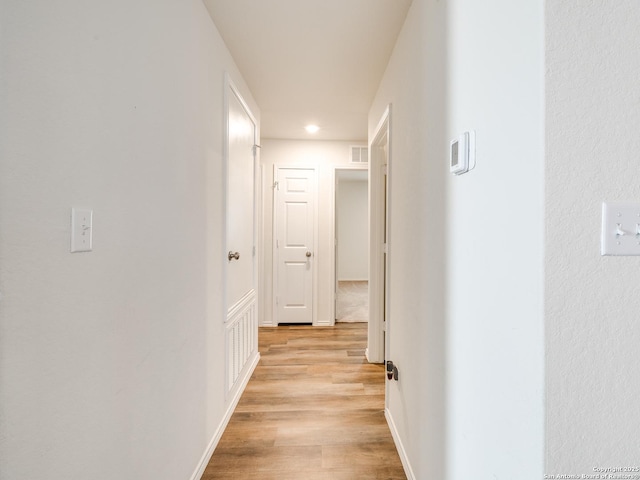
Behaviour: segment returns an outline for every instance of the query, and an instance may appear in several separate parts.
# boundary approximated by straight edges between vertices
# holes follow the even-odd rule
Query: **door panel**
[[[277,187],[276,191],[275,228],[275,250],[274,254],[276,274],[275,307],[277,323],[313,323],[313,303],[315,256],[315,169],[278,168],[276,172]]]
[[[301,247],[305,247],[308,241],[306,229],[300,227],[305,225],[309,213],[307,203],[299,202],[287,202],[285,205],[285,235],[284,242],[286,247],[290,248]]]
[[[229,151],[228,170],[227,203],[227,247],[230,252],[239,252],[239,259],[228,260],[227,275],[227,306],[230,310],[246,295],[255,289],[255,261],[254,254],[255,234],[254,230],[255,220],[255,194],[254,181],[255,175],[254,164],[255,124],[238,97],[232,89],[229,96],[229,132],[228,147]]]
[[[282,297],[286,300],[287,307],[292,308],[305,308],[308,302],[306,291],[306,283],[307,264],[299,262],[285,262],[284,267],[285,272],[283,276],[283,282],[282,289],[283,293]]]
[[[239,395],[259,357],[258,348],[258,321],[257,260],[254,248],[256,237],[257,188],[256,178],[257,150],[254,146],[257,140],[258,126],[247,105],[229,77],[225,77],[226,124],[224,169],[225,173],[225,249],[219,252],[224,262],[224,277],[226,312],[224,329],[225,341],[224,374],[226,378],[225,400],[231,402]],[[229,252],[237,252],[238,256],[229,257]],[[216,374],[217,367],[211,373]]]

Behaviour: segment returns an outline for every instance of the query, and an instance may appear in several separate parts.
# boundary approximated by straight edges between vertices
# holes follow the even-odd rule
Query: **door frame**
[[[331,236],[333,243],[330,253],[330,259],[331,277],[333,281],[331,301],[331,321],[330,326],[334,326],[336,321],[337,281],[338,283],[336,266],[337,258],[337,216],[336,211],[337,179],[337,170],[353,171],[353,170],[369,172],[367,180],[369,185],[370,180],[369,163],[365,165],[334,165],[332,173],[331,196],[331,210],[332,214],[331,231]],[[370,229],[369,227],[368,237],[370,243]],[[370,199],[368,199],[368,206],[370,212],[370,207],[369,203]]]
[[[386,108],[375,130],[369,146],[369,212],[370,218],[369,305],[368,344],[366,351],[366,357],[370,363],[383,363],[388,352],[390,330],[389,305],[389,290],[391,243],[390,235],[391,185],[392,162],[391,135],[391,103]],[[382,171],[385,160],[387,165],[386,176],[386,183],[383,187],[384,177]],[[384,238],[386,238],[386,255],[385,251]]]
[[[313,224],[314,229],[313,236],[314,248],[312,254],[313,263],[312,286],[312,326],[318,326],[318,280],[319,252],[318,203],[319,194],[318,189],[318,169],[316,165],[300,165],[282,164],[274,163],[273,168],[273,178],[272,215],[272,295],[271,303],[272,305],[272,326],[278,327],[278,319],[276,299],[279,291],[278,280],[278,249],[276,248],[277,224],[277,182],[279,181],[278,170],[313,170],[314,174],[314,201]],[[327,326],[323,322],[322,326]]]

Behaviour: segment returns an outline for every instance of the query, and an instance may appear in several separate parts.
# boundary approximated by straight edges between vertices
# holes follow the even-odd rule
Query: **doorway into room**
[[[363,168],[335,168],[334,204],[335,258],[334,280],[335,292],[335,322],[369,322],[369,295],[368,291],[369,275],[369,230],[368,219],[369,215],[368,196],[368,170]]]

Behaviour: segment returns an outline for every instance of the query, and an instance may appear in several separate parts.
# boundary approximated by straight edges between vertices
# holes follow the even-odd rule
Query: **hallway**
[[[406,479],[400,460],[384,417],[384,366],[367,363],[364,357],[367,335],[367,323],[341,323],[335,327],[283,326],[276,328],[261,328],[259,335],[261,359],[201,480],[227,479],[286,480],[309,480]]]

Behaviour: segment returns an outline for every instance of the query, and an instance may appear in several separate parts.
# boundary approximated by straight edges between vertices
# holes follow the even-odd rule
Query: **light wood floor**
[[[261,359],[201,480],[225,479],[230,480],[258,479],[263,480],[362,480],[369,479],[402,480],[406,478],[383,413],[385,372],[382,365],[368,364],[364,356],[367,323],[346,323],[331,327],[287,326],[259,329]]]

